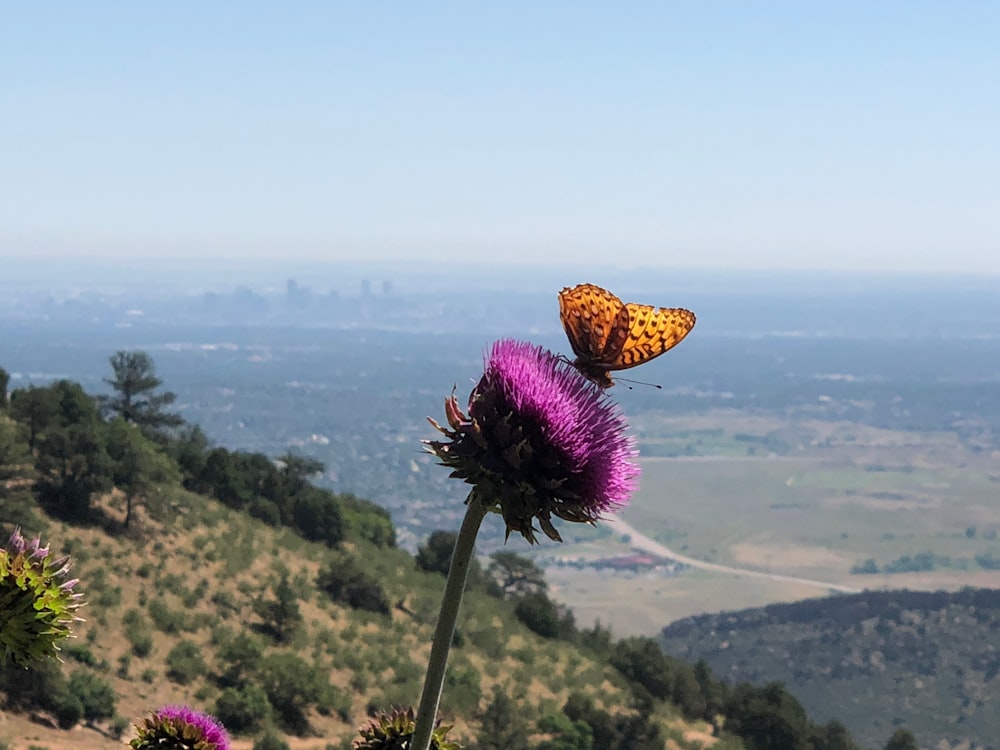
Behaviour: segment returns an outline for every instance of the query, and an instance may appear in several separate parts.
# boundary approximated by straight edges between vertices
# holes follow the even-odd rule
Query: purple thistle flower
[[[39,537],[27,543],[18,528],[11,535],[6,548],[0,548],[0,651],[0,666],[10,661],[27,667],[37,660],[57,657],[60,642],[72,635],[72,625],[82,619],[75,614],[82,604],[82,594],[72,592],[78,579],[64,580],[70,568],[68,556],[55,561],[49,557],[49,547],[42,547]]]
[[[142,724],[137,726],[138,736],[129,743],[134,750],[168,749],[173,750],[229,750],[230,738],[221,723],[211,716],[185,706],[166,706],[155,712],[144,720]]]
[[[469,397],[468,417],[460,410],[454,393],[445,402],[450,431],[430,420],[449,440],[425,441],[431,451],[453,470],[452,475],[474,485],[473,496],[502,513],[508,533],[517,531],[534,544],[533,518],[551,540],[562,541],[550,519],[552,515],[573,522],[595,523],[603,513],[627,504],[640,470],[632,460],[636,454],[633,440],[625,433],[627,423],[612,401],[575,369],[551,352],[526,342],[502,340],[495,343],[486,360],[485,372]]]

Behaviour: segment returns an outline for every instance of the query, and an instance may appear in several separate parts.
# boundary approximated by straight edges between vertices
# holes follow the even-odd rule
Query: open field
[[[635,420],[640,435],[643,472],[641,488],[621,517],[624,522],[676,553],[705,563],[754,572],[753,576],[715,570],[685,570],[669,576],[654,572],[626,573],[599,569],[549,568],[548,575],[559,598],[573,606],[581,624],[599,618],[620,633],[651,633],[674,619],[701,612],[743,608],[824,595],[831,592],[794,581],[769,579],[765,574],[810,579],[856,589],[873,588],[954,589],[965,585],[1000,586],[1000,572],[989,564],[1000,557],[1000,457],[971,449],[949,433],[920,433],[884,430],[848,423],[783,420],[725,413],[686,419],[665,419],[644,415]],[[563,547],[562,556],[593,555],[597,543],[605,555],[630,552],[629,539],[606,534],[592,543]],[[678,447],[686,454],[667,458],[648,445]],[[878,574],[852,573],[852,569],[871,558]]]

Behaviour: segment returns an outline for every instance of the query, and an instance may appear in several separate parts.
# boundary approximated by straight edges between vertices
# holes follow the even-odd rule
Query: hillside
[[[988,749],[1000,747],[1000,718],[995,705],[1000,693],[1000,590],[967,589],[957,592],[874,591],[712,615],[689,617],[663,629],[660,640],[667,653],[683,659],[705,659],[716,673],[729,681],[783,681],[816,718],[840,718],[863,744],[882,742],[895,726],[904,724],[915,733],[922,747],[972,747]]]
[[[213,709],[240,669],[281,678],[283,667],[315,678],[324,689],[298,698],[305,724],[297,729],[278,707],[271,711],[277,729],[299,748],[346,747],[371,708],[413,703],[419,692],[443,577],[418,570],[409,554],[356,541],[342,548],[378,581],[394,605],[387,614],[365,612],[334,602],[314,584],[317,573],[332,551],[195,495],[181,494],[184,511],[176,524],[166,525],[147,518],[141,532],[119,535],[57,521],[45,523],[45,539],[73,553],[75,573],[86,583],[86,621],[78,629],[78,639],[65,648],[64,674],[87,671],[108,682],[117,697],[117,716],[135,718],[162,704],[177,702]],[[517,718],[531,727],[546,714],[559,715],[570,696],[583,697],[616,715],[631,701],[628,683],[607,661],[566,641],[542,639],[514,618],[511,607],[477,589],[464,602],[459,644],[452,656],[442,712],[466,744],[478,734],[477,710],[487,705],[496,685],[517,701]],[[55,729],[55,717],[37,720],[8,706],[0,721],[0,738],[16,750],[32,746],[93,748],[114,746],[110,721],[96,722],[96,729]],[[285,642],[274,639],[256,601],[275,601],[281,580],[289,581],[301,619]],[[702,724],[685,722],[671,708],[657,710],[669,736],[699,738],[682,745],[693,749],[718,744]],[[113,492],[100,503],[110,518],[123,518],[121,495]],[[7,674],[4,684],[24,680],[23,673]],[[731,739],[719,747],[739,748]],[[246,738],[235,747],[251,747]]]
[[[372,711],[417,701],[444,582],[439,558],[421,569],[413,555],[395,547],[395,533],[385,511],[363,500],[314,487],[307,477],[322,469],[310,460],[290,455],[277,459],[213,447],[192,427],[176,423],[172,432],[148,426],[169,414],[142,413],[129,403],[131,422],[106,411],[125,410],[123,404],[100,404],[69,380],[0,394],[0,532],[21,524],[26,534],[40,533],[57,554],[70,553],[87,602],[75,639],[63,649],[64,664],[46,663],[28,673],[11,665],[0,666],[0,741],[13,750],[44,747],[111,748],[130,736],[129,724],[162,704],[181,702],[216,713],[246,749],[265,733],[276,733],[298,748],[346,747]],[[539,747],[585,735],[600,739],[604,747],[740,748],[737,738],[714,738],[704,720],[722,707],[692,700],[676,705],[671,699],[674,681],[695,684],[692,667],[667,661],[650,640],[615,642],[600,627],[583,631],[548,599],[543,577],[511,593],[496,583],[501,570],[480,570],[470,584],[449,665],[441,713],[465,747],[479,743],[497,727],[519,726],[521,737],[511,747]],[[652,670],[675,677],[661,689],[649,689]],[[644,648],[660,659],[638,663]],[[532,564],[513,555],[506,565]]]
[[[266,734],[278,734],[298,748],[347,748],[357,729],[375,710],[414,703],[419,694],[453,538],[448,531],[432,534],[415,556],[396,547],[396,532],[386,511],[363,499],[314,486],[323,464],[293,453],[274,458],[212,446],[201,431],[168,411],[174,395],[161,390],[149,357],[141,352],[120,352],[112,358],[114,396],[96,400],[68,379],[6,393],[6,374],[0,369],[0,526],[39,533],[57,554],[71,553],[88,603],[77,640],[64,648],[64,664],[46,663],[28,673],[9,665],[0,667],[0,738],[16,750],[50,746],[105,747],[130,736],[129,723],[162,704],[183,702],[215,713],[247,749]],[[726,686],[702,663],[694,665],[670,658],[648,637],[614,640],[607,628],[578,628],[571,613],[550,600],[543,572],[528,559],[508,550],[494,554],[471,575],[447,672],[441,715],[465,746],[511,750],[574,748],[612,750],[729,750],[784,745],[826,750],[856,748],[837,721],[822,726],[810,720],[796,699],[779,687]]]

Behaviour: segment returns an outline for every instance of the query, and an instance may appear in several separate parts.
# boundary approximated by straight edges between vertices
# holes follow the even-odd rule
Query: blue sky
[[[715,268],[817,268],[1000,273],[1000,2],[906,2],[507,3],[7,3],[0,38],[0,255],[155,256],[459,261],[469,259],[526,264],[597,263]]]

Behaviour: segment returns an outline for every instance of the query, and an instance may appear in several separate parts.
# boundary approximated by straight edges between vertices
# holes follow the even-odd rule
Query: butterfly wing
[[[603,288],[590,284],[582,284],[572,288],[565,288],[559,293],[560,314],[562,323],[581,368],[606,370],[621,357],[629,335],[629,312],[619,298]]]
[[[652,306],[629,303],[624,307],[628,315],[627,337],[616,360],[609,363],[609,369],[616,370],[626,369],[640,365],[663,354],[681,342],[695,325],[696,317],[691,311],[681,308],[656,308]]]

